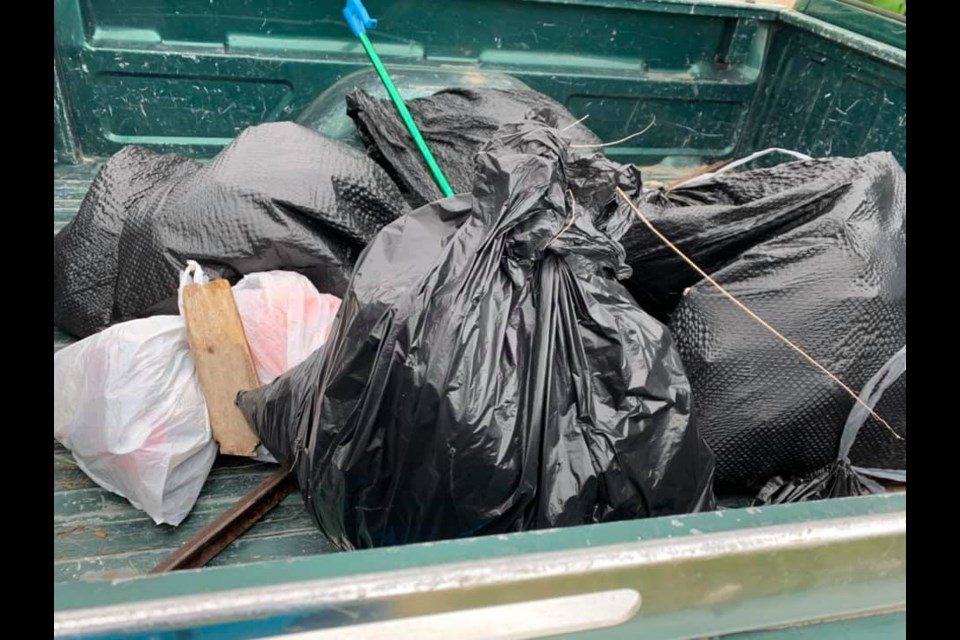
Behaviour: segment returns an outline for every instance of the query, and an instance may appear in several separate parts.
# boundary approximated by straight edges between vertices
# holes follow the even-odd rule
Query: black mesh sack
[[[106,162],[75,218],[54,239],[54,325],[82,337],[116,322],[158,313],[175,313],[179,273],[188,259],[197,261],[211,277],[225,277],[233,282],[246,273],[276,269],[295,270],[307,276],[320,291],[342,296],[359,250],[384,226],[407,210],[399,191],[382,169],[363,154],[294,123],[272,123],[249,128],[206,165],[173,155],[160,155],[137,147],[124,149]]]
[[[194,161],[176,154],[160,155],[141,147],[128,146],[116,153],[101,169],[91,184],[75,218],[54,237],[54,324],[76,336],[87,336],[112,324],[115,290],[118,273],[118,251],[121,233],[128,211],[136,207],[140,199],[148,196],[158,185],[193,174],[201,166]]]
[[[728,230],[708,229],[708,236],[737,238],[737,232],[749,235],[764,216],[780,214],[762,209],[774,202],[793,219],[774,236],[716,261],[711,274],[716,281],[853,389],[860,389],[906,342],[906,175],[890,153],[874,153],[856,159],[837,158],[789,163],[773,168],[720,177],[686,195],[689,204],[661,211],[661,231],[676,212],[683,218],[711,217],[731,206],[751,209],[752,215]],[[679,302],[670,325],[691,381],[694,397],[694,418],[717,459],[717,481],[719,490],[737,488],[757,489],[773,477],[802,477],[834,461],[842,431],[854,401],[842,388],[730,302],[722,293],[687,267],[687,275],[676,282],[693,284]],[[855,465],[906,469],[906,375],[889,388],[876,409],[904,439],[898,440],[876,420],[867,420],[849,456]],[[693,235],[688,243],[695,261],[699,247]]]
[[[735,260],[745,251],[822,215],[833,207],[835,191],[842,182],[842,176],[822,169],[792,165],[790,170],[770,169],[752,171],[746,180],[740,175],[718,175],[667,190],[659,189],[647,193],[637,205],[655,227],[707,273],[713,273]],[[667,323],[685,290],[700,280],[700,276],[642,224],[635,224],[621,240],[634,273],[624,283],[644,310]]]

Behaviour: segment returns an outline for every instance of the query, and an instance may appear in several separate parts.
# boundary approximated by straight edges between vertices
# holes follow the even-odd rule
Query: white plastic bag
[[[183,321],[179,316],[159,316],[117,324],[54,354],[54,437],[72,452],[79,467],[99,485],[126,498],[136,507],[146,512],[158,524],[179,524],[192,509],[216,456],[217,446],[213,441],[204,401],[186,338]]]
[[[155,522],[176,525],[183,521],[194,505],[216,456],[217,446],[213,440],[205,404],[186,339],[183,319],[178,316],[158,316],[118,324],[65,348],[54,355],[54,437],[72,452],[80,468],[99,485],[128,499],[136,507],[145,511]],[[305,359],[328,338],[340,299],[319,293],[305,277],[291,272],[271,272],[249,275],[234,287],[234,295],[261,384],[268,382]],[[181,285],[206,280],[199,266],[191,262],[181,277]],[[269,458],[264,449],[259,458]]]

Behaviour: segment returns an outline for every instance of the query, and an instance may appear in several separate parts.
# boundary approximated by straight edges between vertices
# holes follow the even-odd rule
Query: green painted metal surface
[[[332,633],[316,637],[420,637],[401,633],[419,618],[511,604],[524,606],[554,598],[585,594],[634,592],[642,598],[642,606],[590,631],[562,637],[593,638],[643,637],[652,640],[691,638],[885,615],[905,610],[905,495],[756,509],[745,509],[365,551],[143,578],[111,584],[69,585],[54,590],[59,632],[87,638],[139,639],[283,637],[278,634],[299,629],[327,629]],[[340,635],[354,625],[368,626],[353,636]],[[389,628],[370,635],[383,622]],[[503,621],[491,619],[492,631]]]
[[[189,594],[199,594],[226,588],[258,587],[319,578],[332,578],[480,559],[608,545],[641,540],[697,535],[756,527],[805,522],[850,516],[892,513],[906,509],[906,493],[761,508],[744,508],[667,518],[661,518],[457,540],[262,562],[254,564],[213,568],[134,578],[117,582],[105,581],[54,585],[55,610],[63,610]]]
[[[565,104],[575,115],[590,115],[590,126],[604,140],[618,139],[656,122],[646,134],[626,145],[607,148],[608,155],[646,165],[664,162],[694,166],[730,156],[763,129],[754,114],[758,87],[769,71],[767,60],[791,30],[782,28],[783,13],[753,5],[669,0],[544,1],[498,0],[482,3],[459,0],[446,3],[444,11],[426,11],[418,0],[369,3],[383,26],[370,35],[387,67],[448,67],[507,72]],[[134,143],[201,156],[212,155],[244,127],[264,121],[295,118],[318,93],[349,73],[369,66],[364,53],[341,20],[338,3],[286,0],[269,4],[233,0],[212,4],[195,0],[177,0],[162,3],[130,0],[56,0],[55,5],[55,39],[63,64],[63,82],[73,120],[76,145],[87,156],[102,156]],[[874,54],[863,43],[845,43],[832,61],[851,75]],[[820,39],[832,29],[837,37],[848,32],[812,19],[792,30],[818,28]],[[894,80],[905,73],[898,61],[884,60]],[[796,80],[813,95],[819,88],[817,77]],[[771,113],[769,123],[786,126],[791,114]],[[871,122],[853,123],[853,136],[862,135]],[[852,134],[840,129],[831,139]]]
[[[729,640],[831,640],[835,639],[852,640],[892,640],[906,637],[906,612],[900,612],[804,625],[783,629],[747,632],[724,636]]]
[[[756,104],[751,111],[743,140],[735,156],[773,146],[799,150],[814,156],[853,156],[876,150],[890,150],[906,168],[906,53],[835,28],[799,14],[786,14],[770,49]]]
[[[842,28],[902,49],[906,50],[906,18],[880,9],[879,6],[871,6],[867,3],[854,0],[800,0],[795,7],[798,11]],[[893,7],[905,3],[893,1],[887,3]]]
[[[77,151],[75,145],[75,139],[68,112],[65,95],[62,89],[60,76],[59,65],[55,51],[54,64],[54,164],[61,163],[72,163],[77,161]]]

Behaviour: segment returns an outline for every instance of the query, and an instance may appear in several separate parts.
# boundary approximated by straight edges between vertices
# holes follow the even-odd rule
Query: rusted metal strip
[[[297,488],[294,479],[288,468],[280,468],[187,541],[179,548],[153,568],[150,573],[160,573],[177,570],[198,568],[203,566],[239,537]]]

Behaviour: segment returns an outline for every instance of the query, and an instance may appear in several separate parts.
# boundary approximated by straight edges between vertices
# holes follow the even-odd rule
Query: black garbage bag
[[[193,174],[201,165],[179,154],[160,155],[141,147],[129,146],[120,150],[102,167],[90,186],[76,216],[54,238],[54,324],[74,335],[84,337],[106,328],[113,322],[115,288],[118,275],[118,256],[120,237],[128,211],[136,207],[141,199],[149,196],[158,185]]]
[[[431,96],[407,101],[407,107],[454,192],[463,193],[472,190],[474,177],[474,157],[484,144],[491,140],[502,125],[521,121],[531,114],[554,128],[565,129],[573,144],[599,144],[600,140],[561,105],[543,94],[532,90],[483,89],[450,89],[437,92]],[[347,95],[347,113],[354,121],[371,156],[385,168],[404,192],[412,206],[416,207],[443,197],[391,100],[378,100],[361,90],[356,90]]]
[[[188,259],[198,262],[211,277],[224,277],[234,282],[247,273],[280,269],[297,271],[308,277],[321,293],[344,294],[352,266],[362,247],[386,224],[408,210],[394,184],[379,166],[359,152],[294,123],[270,123],[247,129],[209,163],[204,165],[173,154],[161,155],[133,146],[118,152],[103,166],[75,217],[54,239],[54,324],[75,335],[86,336],[116,322],[159,313],[175,313],[179,273]]]
[[[777,235],[739,253],[710,274],[717,282],[853,389],[859,389],[906,341],[906,176],[891,154],[877,152],[856,159],[837,158],[789,163],[773,168],[720,177],[701,191],[706,203],[715,195],[724,207],[731,198],[749,208],[784,199],[802,214]],[[681,299],[670,325],[691,381],[694,397],[694,419],[717,458],[717,490],[758,489],[773,477],[796,478],[812,473],[834,461],[845,420],[855,402],[840,386],[740,310],[707,281],[699,281]],[[904,439],[899,441],[876,420],[868,421],[850,456],[856,465],[906,469],[906,377],[893,386],[876,409]],[[706,218],[718,211],[716,204],[671,208],[659,219],[663,224],[674,214],[695,218],[699,209]],[[745,234],[757,227],[747,219]],[[722,238],[724,232],[714,229],[709,234]],[[762,212],[749,220],[763,220]]]
[[[827,171],[795,169],[754,170],[747,179],[739,175],[717,175],[705,183],[648,192],[637,206],[657,229],[707,273],[712,273],[733,262],[745,251],[822,215],[834,206],[835,192],[843,180]],[[630,228],[622,241],[633,274],[624,284],[644,310],[664,322],[668,322],[685,290],[702,278],[641,223]]]
[[[884,409],[877,404],[893,396],[884,393],[893,386],[904,391],[901,401],[905,404],[906,346],[903,346],[868,383],[859,397],[861,402],[854,405],[846,421],[840,441],[837,459],[825,467],[800,478],[784,478],[778,475],[766,483],[754,500],[754,505],[780,504],[823,499],[884,493],[887,489],[877,480],[884,480],[906,484],[906,469],[885,469],[858,467],[851,462],[850,451],[857,441],[857,437],[867,420],[872,418],[868,411],[873,410],[883,417]],[[886,440],[898,441],[896,437]]]
[[[569,139],[539,122],[510,125],[478,155],[473,193],[433,202],[386,227],[367,248],[358,263],[326,349],[265,388],[239,394],[238,404],[273,454],[294,468],[307,505],[322,531],[340,548],[371,547],[712,509],[712,455],[689,421],[690,390],[668,329],[643,312],[614,277],[629,274],[618,239],[632,222],[631,213],[616,196],[615,186],[639,197],[640,172],[601,157],[579,156],[568,148]]]
[[[753,501],[753,506],[762,506],[771,505],[878,494],[886,492],[883,485],[867,475],[858,472],[849,460],[836,460],[820,470],[800,478],[786,479],[780,476],[776,476],[766,483]]]

